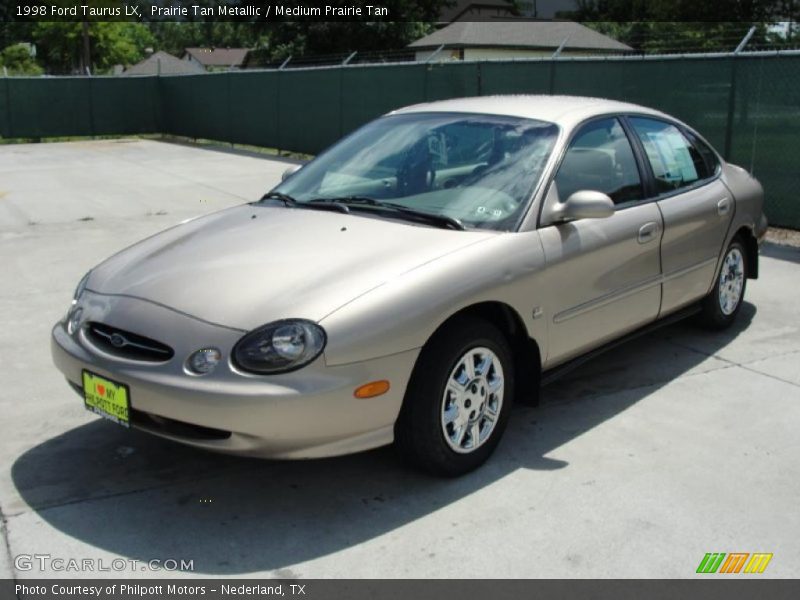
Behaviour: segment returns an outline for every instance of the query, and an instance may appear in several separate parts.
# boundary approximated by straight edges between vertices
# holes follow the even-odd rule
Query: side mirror
[[[568,197],[566,201],[557,205],[554,209],[551,218],[552,222],[563,222],[586,218],[606,218],[612,216],[615,211],[614,203],[609,196],[601,192],[589,190],[581,190],[575,192]]]
[[[303,165],[292,165],[283,172],[281,177],[281,181],[285,181],[287,179],[296,172],[301,169]]]

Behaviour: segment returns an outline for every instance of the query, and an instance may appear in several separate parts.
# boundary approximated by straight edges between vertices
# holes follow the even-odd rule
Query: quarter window
[[[689,132],[687,135],[690,142],[695,147],[705,160],[706,165],[710,176],[716,174],[720,166],[719,159],[713,150],[699,138]]]
[[[591,122],[580,129],[568,148],[555,179],[560,199],[564,201],[574,192],[582,190],[600,191],[606,194],[617,204],[641,200],[644,196],[642,184],[635,158],[629,141],[617,118],[608,118]]]
[[[694,184],[713,175],[713,169],[706,161],[701,153],[676,126],[659,120],[637,117],[631,117],[630,122],[643,145],[654,175],[656,190],[659,194],[666,193]],[[711,149],[705,149],[712,155]]]

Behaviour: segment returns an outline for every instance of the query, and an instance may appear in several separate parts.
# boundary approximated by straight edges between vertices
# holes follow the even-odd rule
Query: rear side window
[[[687,138],[676,126],[660,120],[638,117],[631,117],[630,122],[643,145],[653,172],[658,194],[666,193],[692,185],[697,182],[710,177],[714,174],[714,170],[698,148],[690,142]],[[713,152],[706,148],[704,150],[713,156]]]
[[[688,131],[687,136],[692,145],[695,147],[704,159],[711,175],[715,175],[718,171],[720,167],[719,159],[714,151],[709,146],[696,136],[689,132]]]
[[[574,137],[565,155],[555,179],[560,199],[564,201],[574,192],[582,190],[600,191],[606,194],[617,204],[640,200],[644,197],[642,184],[635,158],[627,136],[616,118],[608,118],[590,122],[581,128]]]

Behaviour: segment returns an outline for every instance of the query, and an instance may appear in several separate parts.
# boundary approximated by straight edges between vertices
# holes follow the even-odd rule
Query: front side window
[[[354,210],[371,210],[364,198],[456,219],[468,227],[499,230],[513,229],[522,215],[554,146],[559,129],[554,124],[530,119],[489,115],[441,113],[413,113],[385,117],[368,124],[321,155],[279,186],[274,191],[289,195],[299,202],[352,202],[349,206]]]
[[[581,128],[572,140],[557,174],[555,180],[561,201],[565,201],[573,192],[585,190],[598,191],[606,194],[617,204],[641,200],[644,196],[643,188],[635,157],[629,141],[617,118],[607,118],[591,122]]]
[[[654,175],[657,193],[661,194],[692,185],[713,175],[710,166],[698,150],[676,126],[660,120],[640,117],[631,117],[630,122],[643,145]]]

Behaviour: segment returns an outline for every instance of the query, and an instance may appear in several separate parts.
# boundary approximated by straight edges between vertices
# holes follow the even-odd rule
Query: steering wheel
[[[427,191],[433,188],[436,176],[436,172],[433,166],[432,156],[428,155],[419,160],[414,160],[414,157],[409,157],[403,164],[398,171],[397,176],[397,189],[398,193],[404,196],[413,195]]]

